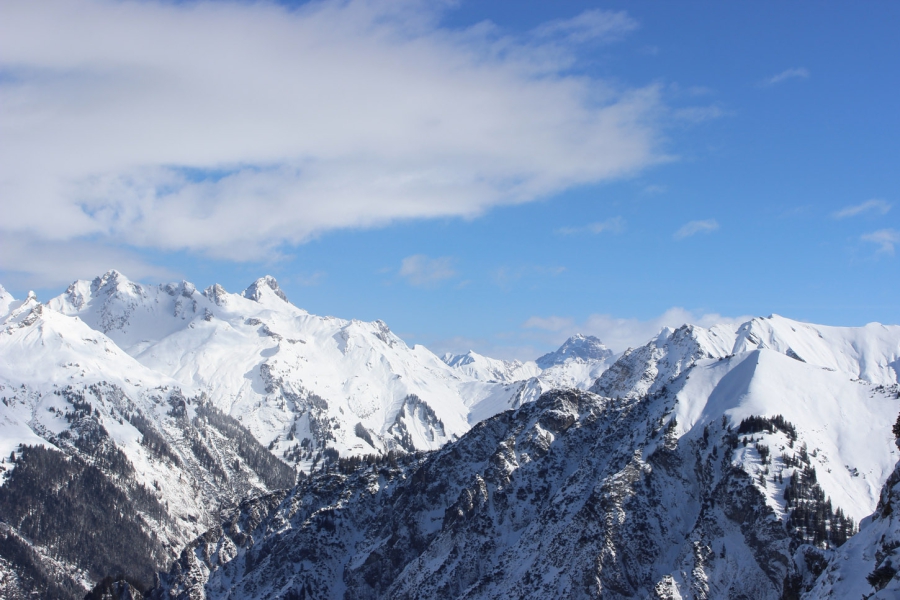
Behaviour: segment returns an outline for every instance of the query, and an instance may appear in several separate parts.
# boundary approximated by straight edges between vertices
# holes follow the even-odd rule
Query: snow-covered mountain
[[[589,362],[593,361],[607,363],[611,362],[615,354],[612,350],[608,349],[599,339],[593,336],[587,336],[576,334],[565,341],[558,350],[544,355],[536,360],[537,365],[544,370],[573,361]]]
[[[445,355],[442,360],[452,367],[479,381],[511,383],[515,385],[515,393],[511,396],[503,391],[498,398],[489,397],[473,406],[468,421],[474,423],[494,415],[504,409],[515,408],[538,398],[543,392],[555,389],[588,389],[596,380],[614,361],[616,354],[595,337],[576,334],[565,341],[558,350],[544,355],[536,360],[524,363],[517,361],[505,361],[484,357],[472,351],[462,355]]]
[[[900,597],[900,516],[900,461],[894,471],[885,483],[875,512],[861,523],[859,533],[838,549],[828,553],[821,553],[827,558],[827,562],[820,559],[814,562],[818,576],[814,586],[804,597],[810,600],[821,598],[870,598],[874,600],[886,600]]]
[[[900,349],[900,327],[835,328],[811,326],[775,316],[748,322],[738,329],[685,327],[665,331],[642,348],[630,350],[601,375],[590,392],[550,392],[514,411],[491,417],[437,452],[398,466],[345,464],[346,474],[318,475],[289,492],[254,500],[226,516],[222,524],[191,545],[154,593],[191,593],[199,597],[267,598],[293,593],[325,598],[346,596],[384,598],[440,597],[489,598],[597,597],[718,598],[845,597],[839,585],[825,588],[823,567],[843,560],[830,558],[876,508],[899,456],[890,427],[900,409],[896,367]],[[893,549],[868,550],[872,566],[882,567]]]
[[[442,359],[447,365],[456,369],[477,380],[501,382],[507,383],[521,381],[539,375],[542,370],[534,361],[523,362],[516,360],[510,361],[486,357],[471,350],[467,353],[458,355],[448,354],[443,355]]]
[[[142,365],[101,332],[89,327],[83,320],[51,310],[31,295],[23,301],[6,300],[6,314],[0,321],[0,470],[4,473],[0,490],[0,596],[14,598],[40,591],[45,597],[83,597],[91,583],[111,573],[126,573],[148,586],[156,570],[167,564],[185,543],[215,522],[219,507],[251,494],[292,485],[297,478],[294,470],[271,455],[247,430],[209,404],[203,395],[188,395],[175,380]]]
[[[641,347],[617,356],[595,338],[575,335],[554,352],[528,363],[495,360],[475,353],[439,358],[422,346],[408,346],[379,321],[368,323],[312,315],[290,303],[273,278],[261,278],[239,295],[215,285],[200,291],[187,282],[148,287],[112,271],[91,281],[79,281],[45,305],[32,295],[17,301],[0,287],[0,470],[0,595],[13,598],[35,588],[57,597],[76,597],[103,575],[121,571],[143,581],[193,539],[155,593],[193,590],[193,597],[274,597],[294,591],[318,597],[545,597],[549,595],[682,598],[801,595],[842,595],[840,555],[855,523],[886,522],[884,486],[899,459],[890,428],[899,411],[900,327],[872,324],[858,328],[823,327],[774,316],[731,326],[669,328]],[[867,568],[884,568],[890,540],[867,554],[866,527],[854,541]],[[74,518],[58,521],[63,506],[43,489],[63,490]],[[288,491],[297,468],[319,471]],[[250,495],[239,510],[226,508]],[[126,531],[120,543],[111,531]]]
[[[470,407],[488,398],[493,411],[504,410],[514,390],[501,382],[476,379],[447,365],[423,346],[409,347],[381,321],[368,323],[312,315],[288,302],[274,278],[262,277],[241,294],[233,294],[216,285],[200,292],[190,283],[147,286],[132,282],[114,270],[90,282],[78,280],[63,295],[48,302],[49,309],[79,319],[108,336],[144,366],[175,380],[187,389],[205,393],[218,408],[239,420],[276,454],[298,463],[307,471],[327,447],[341,455],[434,449],[468,431]]]

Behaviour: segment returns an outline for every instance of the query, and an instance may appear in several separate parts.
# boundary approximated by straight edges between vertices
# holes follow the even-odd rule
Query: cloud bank
[[[593,10],[568,20],[551,22],[522,37],[504,36],[488,23],[460,31],[442,28],[439,4],[420,1],[319,1],[292,10],[272,3],[79,0],[9,1],[0,5],[0,189],[5,205],[0,234],[28,241],[32,247],[70,242],[189,252],[236,261],[271,259],[287,248],[335,229],[380,227],[398,220],[477,216],[493,206],[526,202],[572,187],[627,175],[659,160],[657,116],[663,112],[657,87],[627,89],[572,72],[580,43],[615,40],[637,26],[626,14]],[[15,268],[4,254],[0,268]]]

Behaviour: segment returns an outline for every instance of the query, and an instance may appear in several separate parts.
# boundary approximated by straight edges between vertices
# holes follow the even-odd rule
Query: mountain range
[[[15,300],[0,287],[0,593],[6,597],[80,597],[99,582],[125,595],[139,589],[156,598],[648,597],[671,598],[892,597],[900,534],[892,513],[900,492],[893,425],[900,410],[900,327],[871,324],[857,329],[811,325],[773,315],[740,325],[665,329],[646,344],[617,355],[592,336],[573,336],[556,351],[529,362],[495,360],[472,352],[439,358],[422,346],[409,347],[381,321],[367,323],[312,315],[290,303],[273,278],[264,276],[239,294],[215,285],[201,291],[188,282],[148,286],[111,271],[91,281],[77,281],[57,298]]]

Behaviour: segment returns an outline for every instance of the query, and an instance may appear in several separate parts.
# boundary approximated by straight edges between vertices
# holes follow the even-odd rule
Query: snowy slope
[[[747,581],[764,597],[778,597],[787,577],[800,577],[798,591],[809,591],[817,573],[792,571],[800,553],[825,559],[846,536],[844,516],[857,522],[873,512],[898,456],[889,427],[900,410],[897,381],[900,327],[872,324],[859,328],[820,327],[774,316],[731,327],[665,329],[647,344],[616,357],[595,338],[575,335],[557,351],[528,364],[499,361],[472,353],[442,360],[422,346],[409,347],[380,321],[368,323],[312,315],[290,303],[272,278],[262,277],[238,295],[214,285],[201,292],[188,282],[147,287],[112,271],[94,280],[75,282],[64,294],[42,306],[32,295],[20,302],[0,290],[0,469],[16,474],[7,456],[22,444],[56,448],[89,464],[100,464],[119,451],[128,459],[130,478],[166,504],[166,517],[146,517],[148,527],[158,529],[168,552],[210,524],[218,504],[276,487],[264,481],[266,471],[241,452],[240,428],[209,412],[214,407],[235,418],[276,455],[306,470],[341,456],[444,448],[434,469],[458,469],[439,503],[413,515],[427,539],[440,540],[389,588],[410,596],[420,582],[451,586],[454,576],[487,586],[471,597],[502,597],[509,589],[530,590],[522,574],[541,578],[534,590],[569,589],[573,568],[593,573],[612,597],[648,593],[663,597],[728,596],[733,581]],[[476,525],[456,525],[453,535],[434,537],[452,505],[466,513],[486,498],[492,538],[503,540],[490,560],[513,569],[497,579],[470,560],[452,564],[450,548],[472,547],[479,534]],[[369,508],[353,508],[357,526],[366,531],[370,553],[387,539],[371,529]],[[572,532],[586,527],[609,541],[588,551],[569,544]],[[374,479],[364,488],[389,505],[395,489],[414,495],[419,491]],[[530,567],[549,539],[560,547],[557,570]],[[595,394],[551,395],[539,408],[527,408],[549,389],[589,388]],[[475,448],[489,453],[477,464],[450,458]],[[303,545],[319,534],[305,521],[294,523]],[[734,519],[749,511],[758,519],[754,533]],[[328,494],[317,500],[327,512],[343,501]],[[798,516],[811,506],[824,518],[801,523]],[[484,441],[485,428],[508,429],[500,438]],[[273,517],[267,536],[294,516]],[[651,543],[640,532],[666,524]],[[418,540],[409,540],[408,558],[421,550]],[[548,472],[556,472],[552,490],[543,491]],[[206,573],[194,582],[206,581],[211,565],[190,564]],[[452,575],[427,575],[439,567]],[[543,515],[530,526],[526,515]],[[341,541],[355,547],[361,537]]]
[[[604,371],[591,388],[595,393],[611,397],[634,397],[657,391],[670,381],[702,359],[723,357],[731,353],[737,334],[724,326],[715,326],[709,329],[689,325],[685,325],[677,329],[664,328],[657,337],[641,347],[627,350],[608,370]]]
[[[797,428],[800,443],[806,443],[822,489],[848,514],[858,521],[873,511],[881,488],[898,457],[887,424],[892,422],[900,408],[895,396],[897,375],[894,369],[900,350],[900,328],[872,324],[859,329],[815,326],[775,316],[750,320],[733,332],[719,325],[709,329],[691,326],[665,331],[645,346],[627,351],[591,388],[596,393],[613,397],[637,397],[649,393],[668,393],[676,398],[675,414],[678,421],[678,434],[685,434],[724,416],[735,428],[749,416],[782,416]],[[736,460],[754,477],[764,469],[753,453],[738,453]],[[779,499],[784,486],[768,483],[772,508],[783,513]],[[782,453],[783,436],[764,434],[763,445],[771,440],[776,457]],[[777,458],[769,468],[769,482],[781,467]]]
[[[860,380],[856,374],[814,365],[769,348],[754,347],[731,355],[737,337],[691,327],[668,332],[626,356],[633,385],[650,393],[623,388],[618,400],[578,391],[554,392],[483,422],[437,452],[394,469],[377,465],[342,474],[319,475],[287,493],[251,500],[185,551],[152,597],[178,593],[207,598],[266,598],[292,591],[322,597],[415,598],[419,597],[500,598],[749,598],[774,600],[806,593],[808,598],[843,598],[863,588],[843,586],[838,558],[825,592],[810,594],[817,572],[851,533],[853,524],[875,509],[880,489],[898,456],[889,427],[900,410],[900,388]],[[877,557],[866,541],[871,568],[894,550],[893,546]],[[618,377],[606,382],[623,386]]]
[[[199,293],[191,283],[145,286],[131,282],[113,270],[91,282],[79,281],[47,305],[61,313],[78,317],[110,337],[143,365],[177,380],[184,386],[204,392],[220,409],[237,418],[276,453],[309,468],[327,446],[345,455],[382,452],[392,448],[425,450],[436,448],[469,429],[469,406],[483,398],[510,395],[500,383],[477,380],[449,366],[422,346],[409,347],[380,321],[368,323],[312,315],[288,302],[273,278],[261,278],[241,294],[228,293],[218,285]],[[509,403],[500,398],[501,411]]]
[[[144,435],[126,416],[140,414],[178,450],[178,440],[185,435],[184,425],[172,418],[173,402],[185,402],[186,418],[194,416],[191,399],[174,379],[146,367],[118,347],[110,338],[86,325],[83,321],[58,313],[30,298],[0,323],[0,410],[4,423],[0,438],[4,457],[21,443],[64,449],[61,443],[72,437],[73,419],[65,414],[73,414],[72,397],[91,402],[91,418],[104,428],[111,442],[123,453],[134,467],[138,480],[145,485],[154,485],[171,505],[174,515],[185,529],[195,529],[198,516],[206,513],[219,494],[204,479],[205,473],[188,470],[190,455],[180,458],[186,470],[173,469],[171,461],[161,460],[142,443]],[[248,484],[236,491],[241,494],[266,488],[252,473]],[[198,495],[198,487],[211,493]],[[185,479],[198,481],[187,486]]]
[[[16,301],[10,293],[5,290],[1,284],[0,286],[0,318],[5,318],[15,306]]]
[[[546,370],[557,365],[561,365],[576,359],[585,362],[610,363],[616,353],[609,349],[596,336],[585,336],[577,333],[567,340],[555,351],[544,355],[537,359],[536,363],[541,369]]]
[[[863,327],[831,327],[797,322],[775,315],[766,318],[753,319],[739,328],[732,353],[736,354],[755,348],[766,348],[792,357],[800,361],[836,371],[850,374],[862,380],[877,384],[897,384],[900,367],[900,326],[886,326],[873,322]]]
[[[542,369],[534,362],[509,361],[487,357],[470,350],[468,353],[458,355],[446,354],[441,358],[447,365],[456,369],[477,380],[499,382],[513,382],[527,379],[539,375]]]
[[[821,598],[870,598],[874,600],[886,600],[900,597],[900,461],[884,486],[876,511],[861,524],[860,532],[832,554],[822,569],[814,587],[804,596],[804,600],[813,600]]]
[[[243,496],[291,484],[295,478],[291,467],[275,465],[279,476],[274,478],[260,466],[277,463],[277,459],[255,460],[265,449],[207,422],[206,417],[196,418],[204,399],[185,390],[172,378],[143,366],[103,333],[89,327],[83,320],[48,309],[31,294],[24,302],[11,302],[12,310],[0,322],[0,453],[4,487],[0,489],[0,503],[4,503],[4,519],[14,530],[3,534],[41,559],[40,571],[68,578],[67,572],[82,572],[76,580],[42,581],[47,585],[66,583],[78,598],[87,591],[78,587],[108,575],[99,565],[79,564],[80,558],[100,550],[87,539],[74,552],[59,544],[44,546],[56,534],[39,528],[37,537],[16,532],[15,527],[32,528],[35,521],[59,519],[59,503],[38,501],[40,494],[18,469],[42,468],[71,471],[68,485],[89,486],[78,493],[77,502],[99,506],[114,493],[121,509],[135,529],[120,533],[125,544],[155,549],[149,554],[129,563],[132,575],[150,583],[153,569],[165,564],[184,543],[208,527],[221,503],[233,503]],[[24,521],[9,512],[23,503],[34,503]],[[50,454],[23,451],[22,446],[50,449]],[[98,543],[108,533],[93,528]]]
[[[758,434],[745,446],[725,413],[733,409],[715,402],[708,404],[710,421],[696,420],[687,431],[675,419],[685,400],[672,391],[617,400],[573,390],[549,392],[536,401],[483,422],[437,452],[393,466],[383,463],[315,476],[289,491],[250,499],[187,549],[149,597],[243,598],[258,599],[296,594],[319,598],[357,597],[402,599],[447,597],[472,599],[531,598],[746,598],[779,600],[800,573],[795,565],[795,550],[816,551],[808,542],[814,530],[791,524],[772,502],[771,481],[761,482],[752,467],[760,466],[761,436],[773,447],[783,434],[786,454],[801,455],[803,429],[791,449],[784,431]],[[705,377],[722,382],[730,372],[743,383],[762,355],[803,364],[770,351],[755,350],[730,365],[715,360],[724,375]],[[838,516],[812,493],[799,500],[830,518],[834,527]],[[839,543],[830,536],[822,547]]]
[[[720,360],[701,360],[683,377],[671,383],[677,403],[674,412],[678,423],[677,434],[695,432],[725,415],[735,428],[747,417],[781,415],[796,428],[798,438],[795,447],[806,444],[819,484],[834,503],[858,522],[871,513],[877,502],[883,484],[899,457],[888,426],[900,411],[895,387],[886,389],[854,379],[848,374],[802,363],[772,350],[761,349]],[[778,457],[784,452],[793,452],[783,434],[759,432],[754,436],[770,447],[775,457],[769,465],[760,465],[757,452],[736,452],[735,461],[756,477],[768,466],[766,492],[774,509],[783,514],[783,484],[774,481],[781,470],[792,472]]]
[[[467,394],[475,400],[470,402],[469,423],[474,424],[505,410],[516,408],[525,403],[534,401],[544,392],[556,389],[588,389],[614,361],[615,353],[609,349],[596,337],[576,334],[564,342],[558,350],[542,356],[535,361],[525,363],[495,360],[470,352],[464,355],[447,355],[442,359],[449,365],[478,381],[504,383],[503,387],[496,387],[488,394]]]

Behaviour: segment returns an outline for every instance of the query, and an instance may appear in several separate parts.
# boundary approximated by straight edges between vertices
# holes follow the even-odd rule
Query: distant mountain
[[[456,369],[477,380],[506,383],[520,381],[536,376],[542,371],[535,362],[510,361],[490,358],[471,351],[461,355],[446,354],[441,358],[447,365]]]
[[[555,389],[588,389],[596,380],[614,361],[615,353],[604,346],[598,338],[576,334],[564,342],[558,350],[543,356],[533,362],[505,361],[484,357],[472,351],[462,355],[444,355],[443,360],[450,366],[480,381],[514,383],[516,391],[511,396],[505,392],[497,398],[488,397],[472,406],[469,421],[475,423],[506,409],[519,407],[524,403],[535,401],[543,392]]]
[[[110,574],[125,574],[146,587],[152,583],[155,572],[167,564],[184,544],[216,522],[219,506],[233,504],[246,495],[294,485],[296,471],[270,454],[240,423],[217,410],[203,394],[190,395],[174,380],[140,364],[101,332],[90,328],[83,320],[58,313],[29,296],[25,301],[6,301],[6,314],[0,317],[0,458],[0,596],[7,598],[29,597],[82,598],[87,584]]]
[[[153,593],[156,599],[171,593],[213,598],[231,594],[243,597],[518,598],[842,598],[875,593],[888,598],[895,586],[893,514],[897,452],[891,427],[900,409],[897,373],[900,342],[899,327],[832,328],[807,325],[774,316],[750,321],[738,329],[685,327],[664,331],[647,345],[627,352],[603,373],[592,389],[614,396],[578,391],[551,391],[515,410],[489,418],[437,452],[392,463],[342,463],[339,468],[304,481],[293,490],[248,501],[188,548]]]
[[[568,339],[557,351],[546,354],[537,359],[536,363],[540,368],[545,370],[572,360],[604,362],[610,362],[615,353],[609,349],[596,337],[577,334]]]
[[[502,361],[470,353],[440,359],[422,346],[409,347],[383,324],[314,316],[290,303],[273,278],[263,277],[238,294],[216,285],[200,291],[187,282],[148,286],[111,271],[91,281],[78,281],[44,305],[33,294],[20,301],[0,290],[0,597],[79,598],[96,582],[111,595],[147,588],[155,572],[173,564],[152,593],[157,597],[442,597],[767,598],[892,593],[894,469],[899,457],[891,427],[900,411],[900,327],[872,324],[858,328],[823,327],[772,316],[733,326],[667,328],[646,344],[616,356],[596,338],[577,335],[535,362]],[[129,581],[102,580],[122,573]]]
[[[114,270],[90,282],[77,281],[61,296],[48,302],[49,309],[79,319],[107,336],[146,367],[175,380],[186,389],[207,394],[216,407],[241,421],[272,452],[308,470],[322,459],[327,448],[344,455],[434,449],[468,431],[470,407],[487,398],[502,411],[513,392],[495,381],[480,381],[450,367],[422,346],[409,347],[381,321],[367,323],[312,315],[290,303],[272,277],[258,279],[241,294],[231,294],[216,284],[201,292],[188,282],[155,286],[135,284]]]

